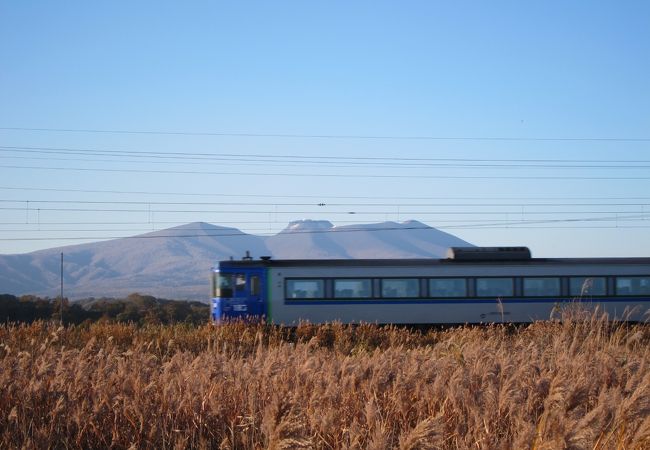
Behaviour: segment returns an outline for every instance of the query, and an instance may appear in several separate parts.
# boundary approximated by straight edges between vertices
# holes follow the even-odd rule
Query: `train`
[[[215,323],[234,320],[264,321],[269,324],[292,326],[305,322],[316,324],[335,322],[350,324],[368,323],[417,325],[472,324],[508,322],[526,323],[554,318],[563,307],[576,304],[589,310],[598,310],[612,320],[646,322],[650,313],[650,258],[533,258],[528,247],[451,247],[444,259],[328,259],[275,260],[270,257],[252,258],[248,253],[242,260],[222,260],[212,271],[211,319]]]

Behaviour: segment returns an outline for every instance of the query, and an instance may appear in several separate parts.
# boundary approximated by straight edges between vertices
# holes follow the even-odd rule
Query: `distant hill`
[[[328,221],[293,221],[281,232],[273,236],[263,237],[247,234],[237,229],[198,222],[127,238],[50,249],[17,255],[0,255],[0,293],[8,293],[16,295],[31,294],[46,296],[58,296],[60,279],[60,253],[64,252],[64,293],[68,298],[101,297],[120,297],[135,292],[175,299],[206,299],[208,295],[208,280],[210,269],[218,260],[241,257],[248,251],[255,257],[267,255],[276,259],[435,258],[443,257],[448,247],[472,245],[456,237],[416,221],[364,224],[335,227]]]

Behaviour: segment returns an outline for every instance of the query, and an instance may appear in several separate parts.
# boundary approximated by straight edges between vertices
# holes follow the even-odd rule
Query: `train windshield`
[[[234,297],[235,292],[244,292],[246,288],[246,275],[242,273],[241,274],[235,273],[221,273],[217,272],[215,277],[214,290],[215,297],[228,298]]]

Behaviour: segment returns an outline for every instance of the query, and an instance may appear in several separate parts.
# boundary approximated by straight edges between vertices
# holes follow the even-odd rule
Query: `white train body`
[[[325,322],[399,324],[445,324],[507,322],[523,323],[556,317],[561,309],[574,304],[593,310],[598,308],[613,320],[645,321],[650,307],[650,258],[591,258],[533,259],[524,248],[494,249],[458,249],[449,259],[381,260],[264,260],[223,261],[216,270],[213,298],[213,320],[218,321],[224,319],[264,317],[268,323],[294,325],[302,322],[321,323]],[[233,289],[223,288],[223,283],[232,285]]]

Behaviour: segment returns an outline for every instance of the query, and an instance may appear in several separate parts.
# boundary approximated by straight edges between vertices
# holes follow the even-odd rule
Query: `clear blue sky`
[[[38,2],[0,2],[0,209],[0,253],[17,253],[111,237],[131,235],[195,221],[233,226],[252,233],[275,233],[297,218],[328,219],[336,225],[415,219],[480,245],[529,245],[536,256],[650,256],[650,3],[644,1],[452,2],[417,1],[403,2],[160,2]],[[181,133],[114,133],[109,131]]]

